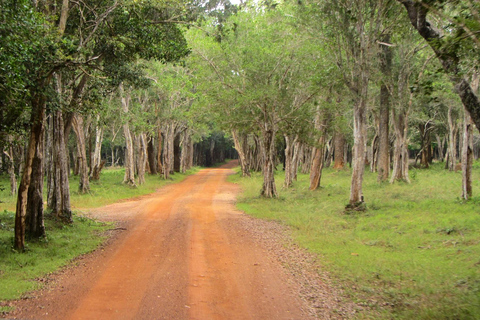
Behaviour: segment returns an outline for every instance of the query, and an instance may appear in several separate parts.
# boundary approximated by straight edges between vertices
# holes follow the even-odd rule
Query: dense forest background
[[[428,168],[433,161],[445,162],[445,170],[462,171],[462,199],[472,198],[471,178],[472,162],[480,156],[480,139],[476,127],[480,126],[480,106],[478,95],[480,5],[477,1],[350,0],[264,1],[233,4],[228,1],[189,2],[144,0],[58,1],[0,0],[0,149],[0,170],[10,176],[10,191],[17,196],[15,247],[22,251],[26,237],[45,236],[44,210],[68,223],[71,219],[69,176],[79,175],[79,193],[88,193],[90,180],[99,180],[104,166],[125,166],[124,183],[133,186],[143,183],[145,174],[158,175],[167,180],[174,172],[183,172],[194,165],[211,165],[229,158],[239,158],[243,176],[257,170],[263,173],[262,197],[278,197],[273,172],[285,170],[285,189],[293,186],[298,171],[310,174],[310,190],[318,189],[323,168],[330,166],[340,170],[348,166],[353,168],[347,210],[366,210],[362,184],[365,169],[378,173],[378,183],[409,182],[409,166]]]

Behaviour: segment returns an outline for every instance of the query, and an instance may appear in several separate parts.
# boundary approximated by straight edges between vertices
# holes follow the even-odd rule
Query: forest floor
[[[307,253],[293,244],[288,230],[277,223],[250,218],[235,209],[235,199],[240,187],[225,180],[237,163],[231,162],[219,168],[203,170],[181,182],[164,187],[154,194],[88,211],[86,214],[100,220],[117,222],[117,227],[109,232],[113,234],[101,248],[74,261],[71,266],[40,281],[48,282],[44,289],[32,293],[23,299],[13,302],[14,311],[4,316],[16,319],[244,319],[333,319],[352,318],[356,306],[345,302],[340,291],[335,289],[316,257]]]

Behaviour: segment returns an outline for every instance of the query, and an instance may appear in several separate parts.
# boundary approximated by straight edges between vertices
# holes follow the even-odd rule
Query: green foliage
[[[327,169],[323,171],[322,188],[317,192],[308,191],[308,176],[301,174],[291,190],[282,190],[279,200],[268,200],[256,197],[262,180],[258,175],[241,179],[237,176],[231,176],[234,181],[241,184],[244,194],[237,205],[240,209],[256,217],[279,221],[292,227],[296,240],[300,245],[321,256],[325,268],[333,274],[336,285],[342,287],[349,298],[361,307],[357,318],[374,319],[474,319],[480,317],[480,276],[478,269],[480,250],[480,219],[476,197],[470,202],[459,201],[461,174],[445,171],[442,164],[436,164],[429,170],[415,170],[416,176],[412,183],[378,184],[374,173],[366,172],[364,187],[365,198],[370,200],[367,204],[367,211],[344,215],[344,204],[349,195],[350,172]],[[474,192],[479,189],[480,172],[474,171]],[[279,175],[277,180],[279,187],[282,182]]]

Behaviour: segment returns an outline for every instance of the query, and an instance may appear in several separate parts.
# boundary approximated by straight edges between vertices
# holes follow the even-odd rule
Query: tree
[[[281,126],[286,122],[294,123],[300,119],[309,115],[317,90],[309,80],[315,75],[315,48],[296,33],[293,17],[286,12],[287,8],[279,6],[275,9],[267,8],[256,11],[253,7],[237,14],[228,21],[216,38],[210,37],[197,30],[191,30],[190,39],[193,44],[193,54],[203,69],[197,69],[209,87],[202,86],[215,110],[222,115],[219,120],[223,123],[224,127],[241,131],[250,124],[254,124],[253,131],[259,134],[261,138],[260,142],[263,165],[264,180],[261,194],[266,198],[277,197],[274,175],[275,159],[275,141],[277,134],[282,130]],[[243,152],[238,139],[235,139],[239,154]]]
[[[418,32],[427,42],[434,51],[444,70],[448,75],[462,101],[464,106],[469,113],[477,127],[480,131],[480,101],[477,95],[472,88],[462,69],[469,61],[468,57],[472,55],[478,54],[480,41],[478,36],[480,28],[480,18],[478,14],[480,7],[479,3],[475,1],[436,1],[396,0],[404,5],[411,23]],[[443,29],[439,29],[436,25],[434,21],[428,19],[428,15],[432,13],[440,17],[437,21],[445,22]],[[453,13],[455,17],[449,17],[449,13]],[[465,54],[464,50],[469,52],[469,54]],[[471,14],[471,12],[477,12],[477,14]]]

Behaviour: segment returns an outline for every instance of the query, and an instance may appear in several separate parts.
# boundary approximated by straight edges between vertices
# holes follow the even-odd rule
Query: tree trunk
[[[147,155],[147,150],[146,137],[145,133],[140,133],[137,138],[137,146],[138,153],[137,157],[138,161],[137,160],[138,178],[138,184],[141,185],[145,183],[145,178]]]
[[[297,144],[298,140],[298,135],[292,136],[285,134],[284,136],[286,145],[285,152],[285,175],[284,188],[289,188],[293,185],[293,180],[296,180],[297,170],[297,166],[298,164],[296,160],[298,157],[298,151],[299,145]]]
[[[344,169],[345,167],[345,138],[344,133],[338,130],[335,134],[334,139],[334,164],[333,168],[338,170],[340,169]]]
[[[166,130],[164,130],[165,138],[164,146],[163,151],[163,173],[164,179],[169,179],[170,175],[173,171],[174,152],[174,148],[175,124],[167,124]]]
[[[72,124],[77,140],[76,146],[77,152],[77,162],[79,178],[79,188],[78,190],[80,194],[84,194],[90,192],[88,169],[86,151],[86,140],[84,128],[84,120],[82,115],[76,113],[73,115]]]
[[[7,156],[8,160],[8,169],[7,169],[10,180],[10,192],[11,196],[15,195],[17,191],[17,181],[15,173],[14,149],[13,146],[13,138],[11,135],[7,135],[7,141],[8,145],[9,146],[5,147],[4,154]]]
[[[472,183],[473,157],[473,127],[474,125],[468,110],[464,110],[464,135],[462,153],[462,198],[466,200],[470,199],[473,193],[472,190]],[[476,72],[473,77],[472,86],[473,91],[476,93],[478,92],[479,82],[479,76]]]
[[[150,174],[155,175],[158,173],[157,169],[158,169],[157,165],[155,162],[155,157],[154,138],[151,136],[148,137],[147,150],[147,155],[149,172]]]
[[[174,172],[180,172],[181,162],[181,150],[180,146],[181,134],[180,132],[176,134],[175,134],[173,150],[173,161],[174,165],[173,166]]]
[[[366,141],[367,137],[366,116],[366,102],[368,90],[368,80],[364,71],[362,74],[362,79],[363,81],[360,85],[360,94],[354,107],[354,140],[352,165],[353,169],[352,174],[350,196],[348,209],[359,209],[364,201],[362,186],[365,168]]]
[[[241,139],[240,134],[234,129],[232,129],[232,135],[234,143],[234,146],[238,154],[239,158],[239,160],[242,172],[242,177],[250,176],[248,161],[248,157],[246,153],[246,147],[247,139],[243,139],[243,144],[242,144],[240,139]],[[246,136],[247,135],[243,134],[241,136],[246,137]]]
[[[157,143],[157,171],[158,173],[162,173],[163,172],[162,159],[163,141],[162,136],[162,132],[159,124],[158,127],[158,133],[157,138],[158,136]]]
[[[98,123],[95,129],[96,134],[95,137],[95,146],[94,150],[92,163],[93,167],[92,174],[92,180],[99,180],[101,171],[104,165],[104,163],[101,158],[101,151],[103,140],[104,133],[104,129],[100,126],[99,127]],[[99,119],[97,117],[97,124]]]
[[[309,190],[316,190],[320,185],[325,156],[325,146],[326,134],[327,133],[323,132],[318,141],[316,146],[313,150],[314,155],[311,167],[310,174],[310,183]]]
[[[46,98],[42,95],[33,94],[31,103],[32,107],[31,116],[31,126],[28,146],[25,155],[25,163],[17,197],[15,221],[15,230],[14,249],[24,252],[25,244],[26,219],[27,213],[27,205],[30,201],[29,196],[30,187],[32,180],[32,172],[37,175],[39,170],[41,170],[42,165],[38,166],[38,163],[43,164],[43,142],[45,115],[45,106]],[[43,205],[39,211],[30,214],[42,214],[35,217],[38,232],[44,234],[43,221]],[[43,184],[37,184],[36,186],[41,188],[34,193],[42,197]],[[35,173],[33,169],[35,162]],[[33,220],[30,216],[29,221]],[[43,174],[41,177],[43,183]]]
[[[457,139],[458,127],[457,123],[452,114],[452,109],[453,109],[452,105],[450,105],[448,111],[448,118],[449,140],[449,145],[448,150],[449,154],[448,161],[448,167],[449,171],[455,171],[456,162],[457,158]]]
[[[407,143],[408,125],[408,115],[407,111],[403,109],[397,110],[394,108],[392,108],[392,116],[394,128],[395,136],[394,148],[393,161],[393,169],[391,178],[390,183],[397,181],[404,181],[410,183],[408,172],[408,147]]]
[[[377,179],[378,182],[384,182],[388,180],[390,167],[390,152],[389,129],[389,120],[391,100],[390,98],[391,94],[386,82],[382,82],[380,90],[380,104],[379,117],[378,138],[379,136],[378,145],[378,155],[377,170],[378,174]],[[381,70],[385,78],[387,79],[391,78],[392,58],[392,51],[390,47],[385,45],[381,45],[382,52],[381,55]],[[390,35],[386,34],[384,37],[383,42],[390,43]]]
[[[66,149],[64,133],[64,124],[62,111],[58,110],[54,112],[53,119],[53,146],[52,151],[53,167],[53,192],[51,201],[49,204],[49,208],[53,214],[67,222],[72,222],[72,214],[70,204],[70,196],[68,176],[67,154]]]
[[[124,179],[123,183],[127,184],[131,186],[136,186],[135,179],[135,171],[134,152],[133,141],[128,121],[123,124],[123,129],[125,140],[126,147],[125,160],[125,172]],[[119,85],[119,89],[121,97],[122,108],[124,115],[127,115],[129,111],[129,107],[130,97],[129,93],[124,91],[123,83]]]
[[[266,198],[274,198],[278,197],[278,194],[276,188],[274,176],[275,154],[275,131],[272,127],[271,129],[266,123],[265,128],[262,132],[263,136],[263,146],[262,150],[263,156],[263,175],[264,179],[262,188],[261,195]]]
[[[434,136],[436,136],[438,152],[438,161],[443,162],[444,160],[444,142],[442,138],[437,134]]]
[[[473,90],[469,83],[463,75],[460,66],[460,58],[457,51],[459,46],[447,44],[442,38],[442,33],[434,28],[432,24],[427,21],[428,8],[417,1],[409,0],[396,0],[405,6],[412,25],[416,28],[419,33],[428,43],[435,53],[442,65],[446,73],[450,76],[450,80],[454,85],[457,93],[461,99],[465,108],[469,111],[470,115],[478,130],[480,130],[480,101],[475,90]]]

